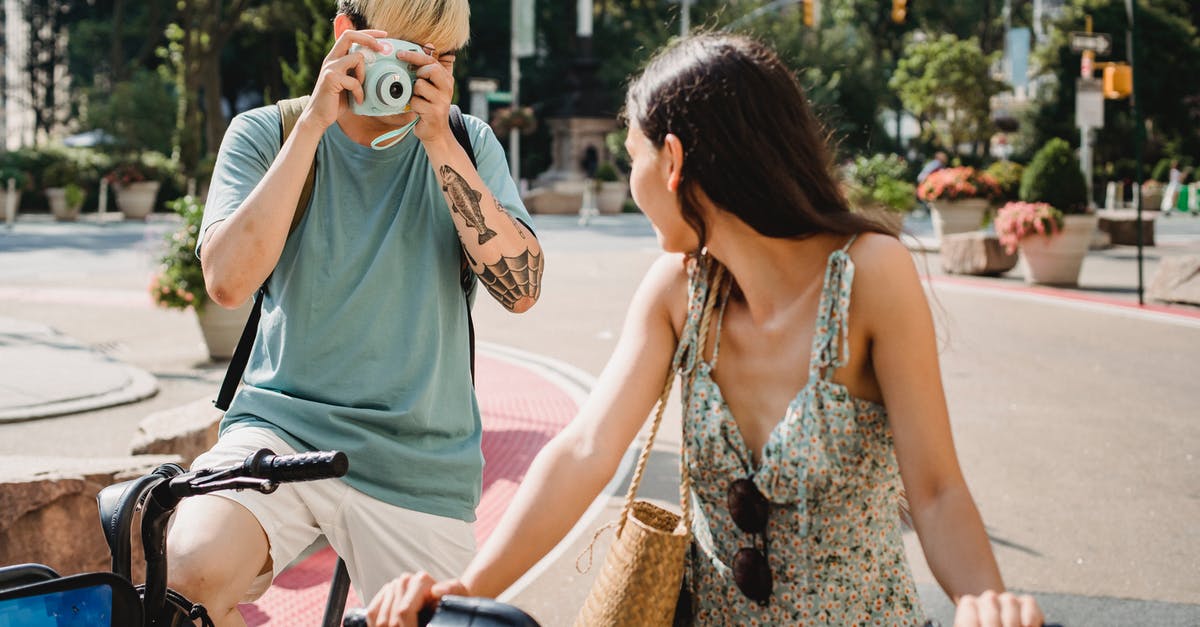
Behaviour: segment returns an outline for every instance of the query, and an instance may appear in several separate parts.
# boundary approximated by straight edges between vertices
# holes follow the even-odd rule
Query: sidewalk
[[[8,318],[0,307],[0,363],[6,376],[0,377],[0,423],[82,412],[141,400],[154,395],[159,390],[154,377],[142,369],[126,364],[38,322]],[[1000,277],[945,277],[936,252],[937,244],[928,215],[915,214],[907,220],[905,241],[918,255],[918,268],[937,279],[1003,290],[1025,290],[1044,295],[1084,298],[1097,303],[1135,304],[1137,284],[1136,248],[1123,246],[1091,251],[1085,261],[1078,287],[1046,289],[1024,285],[1019,267]],[[83,246],[150,248],[155,242],[155,233],[165,231],[173,222],[166,215],[149,224],[54,223],[36,214],[22,217],[16,233],[0,231],[0,255],[11,250],[33,255]],[[57,287],[28,280],[31,263],[0,269],[0,300],[34,300],[52,304],[86,299],[127,305],[150,303],[145,294]],[[1150,283],[1162,255],[1200,254],[1200,217],[1181,215],[1156,221],[1158,246],[1145,248],[1144,281]],[[595,235],[610,231],[621,237],[646,232],[640,216],[598,217],[589,231]],[[1151,310],[1187,316],[1200,316],[1200,307],[1147,303]],[[575,217],[539,216],[537,222],[554,230],[574,228]],[[140,228],[148,233],[137,238],[130,233]],[[14,242],[16,236],[25,240],[20,245]]]

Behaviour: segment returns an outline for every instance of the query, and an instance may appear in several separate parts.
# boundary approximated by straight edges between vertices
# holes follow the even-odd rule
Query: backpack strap
[[[281,115],[281,147],[291,133],[312,96],[305,95],[297,98],[282,100],[276,103]],[[289,231],[289,233],[294,232],[306,211],[312,195],[315,182],[317,164],[315,156],[301,192]]]
[[[265,282],[256,293],[254,304],[231,360],[214,405],[224,411],[228,409],[244,373],[257,332],[266,286]],[[469,337],[470,367],[473,384],[475,375],[475,332],[471,313],[472,297],[476,279],[474,273],[466,263],[464,253],[460,283],[466,305]],[[277,103],[281,118],[280,147],[289,137],[311,96],[303,96],[298,98],[282,100]],[[463,147],[474,168],[478,168],[477,161],[461,109],[456,105],[450,105],[449,126],[458,143]],[[294,232],[304,215],[310,202],[315,184],[317,163],[315,157],[301,192],[288,234]]]

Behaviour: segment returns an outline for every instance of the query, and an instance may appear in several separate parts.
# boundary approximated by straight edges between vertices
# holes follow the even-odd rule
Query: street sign
[[[1111,39],[1109,35],[1105,33],[1071,32],[1070,35],[1070,46],[1072,51],[1076,52],[1091,51],[1101,55],[1106,55],[1111,49]]]
[[[1079,78],[1077,82],[1076,105],[1076,126],[1080,128],[1104,128],[1104,96],[1101,81],[1094,79],[1087,79]]]

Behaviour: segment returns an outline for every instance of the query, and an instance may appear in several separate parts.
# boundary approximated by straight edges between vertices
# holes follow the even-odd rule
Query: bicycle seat
[[[139,502],[151,487],[168,476],[182,472],[182,468],[174,464],[164,464],[155,472],[136,479],[107,486],[101,489],[97,495],[97,505],[101,524],[112,558],[112,572],[127,578],[131,577],[131,548],[130,533],[134,510]]]

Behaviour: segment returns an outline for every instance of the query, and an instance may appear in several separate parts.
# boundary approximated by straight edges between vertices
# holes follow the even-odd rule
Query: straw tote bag
[[[686,467],[686,447],[681,447],[681,478],[680,501],[682,516],[643,500],[635,500],[676,374],[673,367],[668,374],[648,437],[642,450],[616,526],[616,537],[573,627],[670,627],[673,622],[685,568],[686,554],[691,541],[690,479]],[[719,266],[703,310],[697,351],[703,349],[717,292],[716,285],[724,271]]]

